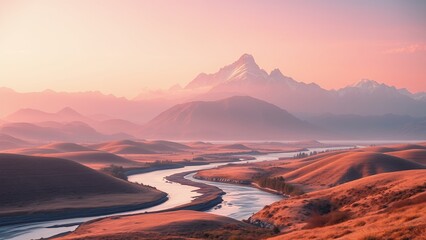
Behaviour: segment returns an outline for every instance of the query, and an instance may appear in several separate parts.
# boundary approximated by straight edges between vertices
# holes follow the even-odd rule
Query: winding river
[[[137,174],[129,176],[129,181],[147,184],[153,186],[162,191],[168,194],[169,200],[163,203],[153,207],[135,211],[130,211],[107,215],[103,215],[91,217],[75,218],[51,221],[14,225],[0,227],[0,239],[8,239],[21,240],[45,238],[69,231],[73,231],[80,223],[101,217],[158,211],[176,207],[190,202],[201,194],[194,192],[198,188],[190,186],[183,185],[165,180],[165,177],[178,173],[208,169],[217,167],[229,163],[215,163],[213,164],[194,166],[187,166],[183,168],[162,170],[147,173]],[[215,186],[223,190],[226,194],[222,196],[223,202],[219,205],[205,212],[212,213],[229,217],[239,220],[246,219],[256,212],[260,210],[265,206],[281,199],[281,196],[263,191],[252,187],[223,183],[204,181],[192,178],[193,174],[188,174],[185,178]],[[250,160],[250,162],[255,162],[275,160],[282,157],[293,157],[297,152],[289,152],[287,153],[274,153],[254,156],[256,160]],[[311,148],[306,152],[315,151],[346,149],[350,147],[333,147],[329,148]],[[233,164],[246,163],[246,160],[241,162],[233,162]]]

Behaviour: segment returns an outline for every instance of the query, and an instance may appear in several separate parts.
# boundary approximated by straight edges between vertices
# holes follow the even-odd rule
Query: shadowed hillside
[[[165,194],[155,189],[131,183],[106,175],[72,161],[58,158],[38,157],[10,154],[0,154],[0,189],[1,193],[0,204],[0,218],[3,225],[12,222],[23,222],[33,217],[32,221],[46,217],[57,218],[58,216],[65,217],[69,214],[77,216],[89,215],[95,213],[96,209],[103,208],[103,212],[108,212],[108,208],[119,207],[133,209],[157,201],[165,197]],[[92,210],[85,212],[80,209],[93,208]]]

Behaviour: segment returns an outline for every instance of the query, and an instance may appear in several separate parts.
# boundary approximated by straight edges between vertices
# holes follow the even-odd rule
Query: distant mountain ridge
[[[5,117],[21,109],[29,108],[51,113],[55,112],[66,107],[69,107],[85,115],[107,115],[113,118],[119,118],[129,120],[135,122],[146,122],[162,110],[170,107],[173,103],[152,100],[142,101],[135,101],[124,98],[92,91],[86,92],[58,92],[50,90],[39,92],[34,92],[20,93],[8,88],[0,87],[0,117]]]
[[[29,108],[21,109],[3,119],[7,121],[12,122],[40,122],[53,121],[62,122],[83,121],[85,122],[90,121],[94,121],[89,118],[84,116],[73,109],[69,107],[66,107],[55,113],[48,113],[40,110],[34,109]]]
[[[337,90],[327,90],[316,84],[299,82],[283,74],[278,68],[268,73],[257,64],[253,56],[245,53],[236,61],[211,74],[201,73],[184,87],[177,85],[167,90],[149,92],[140,98],[131,100],[97,92],[84,92],[70,93],[47,90],[42,92],[20,93],[10,89],[0,87],[0,115],[6,119],[0,119],[0,126],[21,122],[31,123],[33,125],[9,125],[7,129],[12,130],[3,133],[27,140],[28,135],[18,131],[30,130],[37,132],[42,128],[48,131],[52,139],[68,141],[77,137],[62,133],[65,123],[78,122],[87,124],[102,135],[91,134],[90,140],[102,139],[111,140],[110,135],[126,137],[130,135],[142,138],[153,136],[160,137],[145,129],[141,131],[141,126],[150,121],[159,120],[158,115],[177,104],[184,104],[192,102],[215,101],[236,96],[249,96],[272,104],[287,111],[297,117],[336,135],[340,139],[396,139],[426,139],[426,92],[412,93],[405,89],[400,89],[372,80],[364,79],[357,83]],[[96,120],[89,116],[103,116],[101,120]],[[91,132],[90,128],[78,126]],[[13,146],[8,141],[4,146]],[[262,136],[254,134],[253,138]],[[242,123],[247,119],[240,119]],[[202,134],[199,139],[204,139]]]
[[[66,107],[56,112],[51,113],[29,108],[21,109],[11,114],[5,118],[6,122],[13,123],[29,123],[37,125],[43,127],[60,127],[64,124],[76,122],[80,122],[86,124],[100,132],[104,134],[115,134],[124,133],[130,135],[138,130],[141,126],[132,122],[126,120],[120,119],[109,119],[101,121],[98,121],[91,118],[83,115],[70,107]],[[2,125],[8,125],[3,123]]]
[[[224,140],[275,139],[283,140],[288,139],[302,139],[323,136],[327,133],[316,127],[298,119],[286,111],[274,105],[261,100],[246,96],[236,96],[216,101],[196,101],[183,104],[179,104],[165,111],[149,122],[144,126],[141,135],[147,138],[168,139],[197,139]]]
[[[245,54],[233,63],[222,68],[217,73],[207,74],[203,73],[199,75],[184,88],[187,90],[194,90],[202,88],[206,90],[204,94],[199,96],[197,99],[202,100],[204,99],[215,100],[236,95],[246,95],[267,101],[283,108],[293,113],[307,113],[312,115],[324,113],[347,114],[374,115],[379,115],[391,113],[396,114],[406,114],[414,116],[426,116],[426,93],[418,93],[414,94],[405,89],[398,89],[394,87],[371,80],[364,79],[357,83],[338,90],[327,90],[314,83],[307,84],[302,82],[298,82],[293,79],[282,74],[280,70],[276,69],[268,73],[257,65],[252,55]]]
[[[0,101],[2,105],[0,109],[0,116],[8,115],[20,109],[29,108],[51,112],[68,106],[87,115],[105,115],[128,120],[138,123],[145,123],[161,112],[175,104],[201,100],[217,100],[233,96],[251,96],[274,104],[294,114],[301,115],[315,115],[327,113],[340,114],[377,115],[390,114],[407,115],[421,117],[426,117],[426,92],[412,93],[405,89],[400,89],[370,80],[362,80],[357,83],[338,90],[327,90],[316,84],[299,82],[281,73],[280,69],[275,69],[269,73],[259,67],[255,61],[254,57],[248,54],[243,54],[237,61],[222,68],[218,72],[209,74],[202,73],[183,87],[176,85],[167,90],[145,92],[133,100],[95,92],[78,92],[70,93],[47,90],[42,92],[20,93],[8,88],[0,87]]]
[[[96,142],[109,140],[126,139],[134,138],[133,136],[122,133],[118,134],[111,134],[109,135],[100,133],[85,123],[76,121],[74,122],[63,123],[51,122],[44,125],[38,125],[30,123],[9,123],[5,124],[0,127],[0,134],[4,135],[8,135],[28,141],[49,142],[55,141],[74,142]]]

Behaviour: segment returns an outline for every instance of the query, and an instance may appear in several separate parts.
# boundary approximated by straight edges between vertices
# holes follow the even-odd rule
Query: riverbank
[[[57,209],[49,211],[38,212],[34,213],[28,212],[22,212],[6,215],[0,216],[0,226],[4,226],[18,224],[38,222],[57,220],[72,218],[87,217],[111,214],[148,208],[163,203],[169,199],[165,193],[164,195],[157,199],[153,201],[141,203],[136,203],[125,205],[121,205],[101,207],[86,207],[70,209],[71,208],[61,209]],[[98,202],[102,199],[97,198]],[[107,195],[102,197],[108,197]],[[94,200],[93,198],[88,200]]]
[[[129,216],[123,216],[109,217],[87,222],[80,226],[73,232],[54,237],[54,239],[68,240],[69,239],[164,239],[162,240],[171,239],[245,239],[249,240],[264,239],[275,235],[272,231],[254,226],[237,220],[221,216],[196,211],[180,210],[178,211],[141,214]]]
[[[176,162],[164,163],[160,162],[159,164],[151,164],[151,166],[143,167],[139,167],[125,168],[125,175],[129,176],[132,175],[146,173],[163,170],[183,168],[189,166],[197,166],[206,165],[214,163],[229,163],[243,161],[241,160],[246,161],[253,160],[254,158],[255,157],[245,156],[236,156],[232,158],[217,158],[216,160],[196,161],[186,161]]]
[[[167,200],[167,194],[154,188],[129,182],[101,173],[70,160],[56,158],[27,156],[12,154],[0,154],[0,187],[1,191],[0,204],[0,226],[24,223],[54,220],[108,214],[149,207],[158,204]]]
[[[211,177],[205,177],[194,175],[193,177],[196,179],[206,181],[216,182],[223,183],[234,184],[252,187],[270,193],[283,196],[286,197],[288,197],[288,195],[284,194],[281,193],[276,190],[269,188],[259,186],[257,183],[247,180],[238,180],[225,178]]]
[[[186,172],[178,173],[165,178],[170,181],[185,185],[196,187],[198,188],[195,192],[202,194],[194,199],[189,203],[170,209],[164,211],[187,210],[191,210],[202,211],[210,209],[219,204],[223,201],[222,196],[226,193],[217,187],[209,185],[202,183],[192,181],[184,178],[187,175],[197,171],[190,171]]]

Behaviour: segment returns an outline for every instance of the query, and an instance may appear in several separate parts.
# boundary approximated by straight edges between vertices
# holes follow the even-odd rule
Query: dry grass
[[[123,217],[107,218],[83,224],[74,232],[66,236],[57,239],[192,239],[245,239],[249,240],[253,239],[262,239],[273,235],[272,231],[255,227],[251,225],[232,219],[207,213],[192,211],[176,211],[172,212],[143,214]]]
[[[347,212],[337,211],[333,211],[331,212],[323,215],[317,214],[315,214],[309,218],[306,225],[305,225],[304,229],[309,229],[321,227],[328,226],[340,223],[350,219],[350,214]]]
[[[425,192],[426,170],[411,170],[375,175],[331,188],[306,194],[301,196],[289,198],[270,205],[254,215],[253,219],[258,219],[279,226],[283,234],[282,239],[308,239],[315,236],[317,240],[343,237],[349,239],[360,239],[369,234],[376,236],[391,236],[395,239],[401,239],[396,234],[409,237],[418,236],[426,219],[426,210]],[[408,227],[412,227],[411,231],[407,231]]]
[[[335,224],[318,228],[300,230],[273,237],[273,239],[311,239],[326,240],[335,238],[344,239],[356,239],[360,240],[369,239],[397,239],[424,240],[426,235],[426,207],[426,203],[409,206],[406,206],[393,212],[383,212],[365,216]]]

